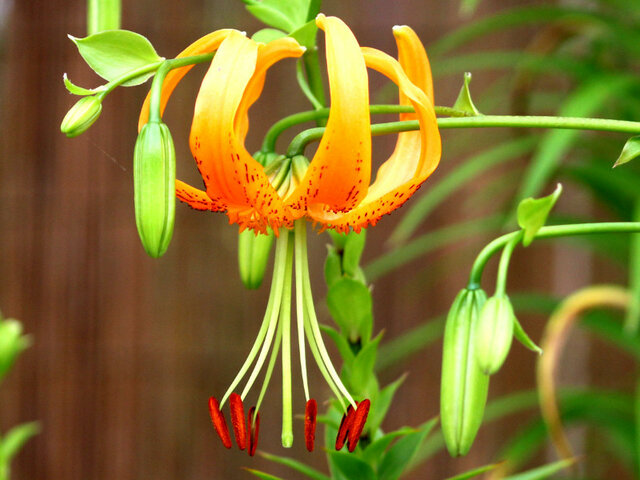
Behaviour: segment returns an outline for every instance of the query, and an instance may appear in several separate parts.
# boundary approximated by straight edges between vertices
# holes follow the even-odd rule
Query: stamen
[[[237,444],[240,450],[244,450],[246,446],[246,436],[245,419],[243,403],[241,397],[236,393],[232,393],[229,398],[229,403],[231,415],[231,420]]]
[[[366,399],[359,403],[354,415],[353,421],[349,431],[347,444],[349,452],[353,452],[355,449],[359,440],[366,422],[370,407],[370,399]]]
[[[314,450],[315,432],[316,427],[317,407],[317,403],[315,399],[311,399],[306,403],[305,416],[305,432],[304,432],[307,451],[311,452]]]
[[[209,400],[209,410],[213,425],[223,444],[227,449],[230,449],[232,445],[231,440],[226,422],[224,416],[220,410],[217,400],[212,396]]]
[[[353,424],[355,417],[354,413],[355,411],[352,405],[349,405],[345,414],[343,415],[336,439],[335,449],[339,451],[342,449],[347,439],[347,436]]]
[[[247,423],[248,439],[248,446],[247,451],[250,456],[254,456],[257,446],[259,429],[260,421],[260,414],[255,412],[256,408],[255,406],[251,407],[248,413]],[[255,422],[254,419],[254,413],[255,415]]]

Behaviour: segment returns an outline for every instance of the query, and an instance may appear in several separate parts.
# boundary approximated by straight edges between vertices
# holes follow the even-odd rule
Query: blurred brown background
[[[287,478],[296,478],[290,471],[237,451],[223,449],[210,424],[206,404],[208,396],[223,393],[247,353],[265,309],[268,282],[258,293],[243,290],[236,271],[236,227],[227,226],[224,215],[198,213],[178,204],[175,235],[169,251],[161,260],[148,259],[138,241],[133,214],[131,164],[138,110],[147,88],[118,89],[106,99],[102,117],[86,135],[70,140],[59,132],[60,119],[75,100],[62,86],[63,71],[78,85],[95,86],[99,84],[65,35],[85,36],[85,6],[82,0],[3,0],[1,68],[0,253],[0,305],[5,315],[20,319],[35,341],[0,388],[0,432],[22,421],[40,420],[43,432],[27,445],[14,464],[13,480],[214,479],[252,478],[239,467],[250,466]],[[454,265],[430,269],[433,258],[426,258],[376,281],[374,293],[376,324],[390,338],[448,309],[478,248],[462,249]],[[123,1],[123,27],[147,35],[162,56],[171,57],[199,36],[225,26],[253,32],[261,27],[237,0]],[[344,18],[362,43],[395,54],[391,26],[410,23],[427,45],[453,28],[469,21],[458,16],[458,1],[378,0],[324,1],[323,12]],[[381,377],[385,384],[406,370],[410,375],[396,398],[385,428],[416,425],[438,414],[440,351],[438,344]],[[308,106],[293,84],[293,62],[283,62],[269,74],[266,90],[252,114],[251,150],[257,148],[262,133],[277,118]],[[412,474],[412,478],[442,478],[491,461],[496,445],[517,423],[484,428],[470,456],[459,461],[442,454]],[[179,178],[196,179],[186,140],[201,69],[191,74],[175,95],[166,116],[177,145]],[[262,411],[260,447],[273,453],[295,456],[324,469],[323,453],[305,454],[299,440],[291,452],[280,448],[280,383],[276,375]],[[534,358],[518,346],[492,385],[492,396],[533,386]],[[330,321],[323,304],[322,264],[327,237],[310,236],[314,288],[322,321]],[[369,234],[368,260],[384,251],[387,234],[397,219],[387,217]],[[441,106],[453,103],[460,81],[437,80],[436,99]],[[535,285],[527,260],[517,260],[521,275],[512,274],[514,284]],[[432,225],[465,215],[457,203],[436,213]],[[523,2],[484,0],[477,16]],[[526,31],[495,39],[516,48],[527,43]],[[541,322],[530,324],[531,334],[538,339]],[[298,389],[296,411],[302,412],[302,389]],[[442,172],[450,161],[445,145]],[[298,420],[295,427],[300,439],[302,424]]]

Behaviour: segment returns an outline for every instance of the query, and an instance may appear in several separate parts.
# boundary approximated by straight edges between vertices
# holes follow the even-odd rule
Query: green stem
[[[636,334],[640,326],[640,234],[633,234],[630,239],[629,264],[629,288],[631,292],[631,298],[625,321],[625,330],[630,333]],[[640,197],[635,200],[633,216],[634,221],[640,222]]]
[[[514,127],[525,128],[548,128],[571,129],[631,133],[635,134],[640,133],[640,122],[593,118],[538,116],[481,115],[481,116],[453,118],[438,118],[439,129],[460,128]],[[371,132],[373,136],[418,130],[420,126],[418,120],[410,120],[375,124],[371,125]],[[312,128],[302,132],[295,137],[289,146],[287,154],[292,156],[303,153],[307,144],[321,138],[324,133],[324,128]]]
[[[315,121],[319,119],[328,117],[330,110],[329,108],[322,108],[317,110],[300,112],[286,117],[273,124],[263,139],[262,152],[275,152],[277,140],[282,133],[288,129],[297,125],[308,122]],[[370,105],[370,114],[382,114],[405,113],[410,113],[414,111],[413,107],[400,105]]]
[[[165,60],[161,60],[130,71],[104,85],[104,90],[99,91],[96,95],[100,96],[102,98],[119,86],[128,81],[139,76],[158,70],[165,62]]]
[[[502,252],[499,264],[497,278],[495,294],[499,296],[505,295],[506,289],[507,274],[511,256],[516,246],[522,241],[523,232],[521,229],[520,235],[516,235],[512,240],[507,243]]]
[[[90,35],[106,30],[120,29],[121,19],[121,0],[87,0],[87,33]]]
[[[536,239],[554,238],[560,237],[593,234],[612,233],[640,233],[640,222],[602,222],[598,223],[572,224],[542,227],[535,236]],[[482,273],[489,259],[498,251],[521,234],[520,230],[515,232],[509,233],[497,238],[484,247],[476,259],[471,270],[468,288],[473,289],[479,287]]]
[[[164,61],[158,69],[153,81],[151,90],[149,122],[161,122],[161,105],[162,85],[166,76],[170,70],[186,66],[207,62],[212,60],[214,53],[208,53],[194,56],[178,58]]]

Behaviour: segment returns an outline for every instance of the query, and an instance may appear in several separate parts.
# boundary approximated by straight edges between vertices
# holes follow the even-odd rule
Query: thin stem
[[[317,110],[300,112],[283,118],[271,126],[264,138],[262,148],[262,152],[275,152],[277,140],[282,133],[288,129],[297,125],[308,122],[315,121],[319,119],[328,117],[330,110],[329,108],[322,108]],[[412,106],[398,105],[370,105],[370,114],[412,113],[414,110]]]
[[[292,379],[291,356],[291,296],[293,261],[293,249],[292,232],[281,233],[289,237],[286,262],[284,283],[285,282],[280,311],[280,320],[282,335],[282,388],[283,400],[282,405],[283,409],[282,430],[281,442],[284,447],[289,448],[293,442],[293,431],[292,420],[293,416],[292,401]]]
[[[513,250],[522,241],[523,231],[520,231],[520,235],[516,235],[512,240],[507,243],[503,249],[499,264],[497,278],[495,294],[498,296],[504,295],[506,291],[506,285],[508,268]]]
[[[305,316],[305,309],[303,292],[302,269],[302,259],[301,257],[304,252],[304,243],[306,234],[306,222],[303,220],[295,223],[294,231],[295,233],[295,271],[296,293],[296,313],[298,340],[298,346],[300,357],[301,372],[306,402],[309,401],[310,397],[307,374],[306,355],[305,338],[304,334]],[[298,231],[302,229],[305,230],[302,234]]]
[[[90,35],[106,30],[120,29],[121,19],[121,0],[87,0],[87,34]]]
[[[104,89],[95,94],[102,98],[119,86],[128,81],[139,76],[156,71],[165,63],[165,60],[161,60],[127,72],[119,77],[111,81],[104,85]]]
[[[536,116],[481,115],[481,116],[453,118],[441,118],[437,119],[439,129],[457,128],[510,127],[529,128],[548,128],[590,130],[640,134],[640,122],[627,121],[608,119],[544,116]],[[287,151],[287,155],[291,156],[303,154],[306,145],[321,138],[324,133],[324,128],[318,127],[306,130],[297,135],[291,142]],[[371,125],[371,135],[375,136],[416,130],[420,128],[418,120],[410,120],[375,124]]]
[[[245,375],[263,343],[273,316],[277,318],[281,302],[282,292],[282,286],[284,278],[287,248],[288,235],[283,235],[277,238],[271,289],[263,321],[255,341],[244,363],[223,397],[220,403],[220,407],[224,406],[225,401]]]
[[[302,60],[306,71],[310,89],[313,95],[321,107],[327,104],[321,72],[317,47],[315,47],[307,50],[303,56]]]
[[[161,106],[162,85],[168,72],[173,69],[205,62],[211,61],[216,53],[207,53],[199,55],[179,58],[164,61],[158,70],[154,78],[151,89],[150,107],[149,114],[149,122],[161,122]]]
[[[542,227],[535,236],[536,239],[552,238],[570,236],[606,233],[640,233],[640,222],[603,222],[599,223],[572,224]],[[519,235],[521,231],[516,231],[502,236],[495,239],[484,247],[484,248],[476,258],[471,270],[468,288],[474,289],[479,287],[482,273],[488,261],[494,254]]]
[[[631,299],[625,320],[625,330],[630,333],[636,334],[640,326],[640,234],[633,234],[630,239],[629,262],[629,288],[632,293]],[[636,198],[634,208],[632,220],[636,221],[640,221],[640,198]]]
[[[324,104],[316,97],[311,88],[305,77],[302,60],[299,60],[296,65],[296,77],[299,85],[304,94],[317,111],[324,108]]]
[[[256,409],[255,411],[257,415],[271,378],[279,352],[282,336],[282,323],[279,321],[278,326],[276,333],[275,341],[267,367],[264,378],[262,386],[256,404]]]

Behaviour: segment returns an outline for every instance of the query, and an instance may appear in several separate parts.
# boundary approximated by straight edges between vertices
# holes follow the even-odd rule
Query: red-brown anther
[[[352,424],[349,430],[347,443],[349,452],[353,452],[355,449],[359,440],[366,422],[370,407],[370,400],[366,399],[359,403],[354,415],[353,418]]]
[[[309,452],[312,452],[314,449],[315,435],[316,424],[317,410],[317,403],[315,399],[311,399],[306,403],[305,416],[305,428],[304,430],[306,447]]]
[[[248,413],[247,422],[248,442],[247,451],[250,456],[254,456],[257,446],[259,430],[260,420],[260,416],[258,412],[256,416],[254,422],[255,406],[251,407]]]
[[[222,441],[222,442],[227,449],[231,448],[232,444],[228,429],[224,416],[220,410],[218,402],[212,395],[209,400],[209,410],[213,425],[215,429]]]
[[[350,429],[353,424],[354,418],[354,411],[353,406],[349,405],[347,412],[343,415],[340,426],[338,432],[335,447],[337,451],[341,450],[345,443]]]
[[[233,393],[229,396],[229,401],[231,416],[231,420],[237,444],[240,450],[244,450],[246,446],[246,427],[243,403],[240,395]]]

